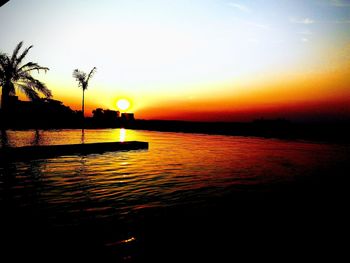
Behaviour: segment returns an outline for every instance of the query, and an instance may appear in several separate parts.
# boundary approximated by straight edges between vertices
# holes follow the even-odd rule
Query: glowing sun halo
[[[117,101],[117,107],[121,110],[127,110],[130,106],[130,102],[128,100],[124,99],[121,99]]]

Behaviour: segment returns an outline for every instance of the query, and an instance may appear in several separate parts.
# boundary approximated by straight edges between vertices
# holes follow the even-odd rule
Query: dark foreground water
[[[10,262],[24,258],[49,262],[54,259],[69,260],[94,260],[100,262],[198,261],[208,259],[218,262],[234,261],[239,257],[259,256],[266,259],[277,257],[288,258],[305,254],[313,257],[331,251],[335,257],[348,249],[341,237],[348,239],[348,200],[349,196],[350,152],[349,145],[321,144],[271,139],[110,129],[112,130],[86,130],[83,136],[80,130],[44,131],[8,131],[2,134],[1,147],[12,146],[80,143],[134,140],[147,141],[151,144],[148,150],[117,152],[76,156],[64,156],[50,159],[1,164],[0,168],[1,240],[1,257],[10,256]]]

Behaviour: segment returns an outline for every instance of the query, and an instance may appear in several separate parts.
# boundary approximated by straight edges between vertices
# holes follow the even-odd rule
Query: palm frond
[[[19,42],[13,52],[11,59],[11,63],[13,66],[16,60],[17,56],[17,55],[23,44],[23,41],[22,41],[20,42]]]
[[[73,77],[78,81],[78,85],[83,88],[84,91],[86,88],[86,73],[77,69],[76,68],[73,72]]]
[[[48,98],[52,97],[51,91],[47,88],[45,84],[34,78],[30,75],[31,71],[36,70],[38,71],[38,73],[42,70],[46,71],[49,70],[47,67],[43,67],[38,64],[33,62],[29,62],[23,65],[21,64],[29,51],[33,46],[30,46],[27,48],[20,54],[19,53],[23,45],[22,41],[17,44],[17,45],[13,52],[11,57],[5,54],[0,52],[0,84],[3,88],[2,92],[4,93],[4,87],[6,88],[5,93],[9,95],[16,95],[16,88],[22,91],[30,100],[34,100],[39,98],[41,94]]]
[[[3,66],[6,60],[7,55],[1,52],[0,53],[0,69],[4,67]]]
[[[38,91],[43,94],[46,98],[52,98],[52,92],[48,89],[46,85],[38,80],[36,80],[33,87]]]
[[[16,60],[15,62],[16,64],[15,66],[17,67],[22,61],[25,57],[29,51],[33,46],[32,44],[31,46],[30,46],[26,49],[24,51]]]
[[[73,72],[73,77],[77,79],[79,81],[85,81],[86,75],[86,73],[77,69],[76,68]]]
[[[29,62],[19,68],[18,71],[29,72],[34,70],[38,70],[37,71],[39,74],[40,70],[44,70],[45,72],[49,70],[49,68],[45,67],[43,67],[37,64],[38,63]]]
[[[31,86],[32,85],[28,85],[23,83],[18,83],[17,85],[21,90],[31,101],[36,100],[40,98],[38,94]]]
[[[88,83],[90,78],[93,76],[97,69],[95,66],[90,72],[86,80],[86,83]]]
[[[30,75],[27,73],[22,73],[20,80],[21,80],[22,84],[35,90],[41,93],[47,98],[51,98],[52,96],[52,95],[51,91],[47,88],[45,84],[36,79],[35,79]]]
[[[4,53],[0,53],[0,70],[4,72],[4,74],[7,69],[10,61],[9,62],[9,57],[5,54]]]
[[[96,67],[94,67],[90,72],[88,75],[84,72],[77,69],[76,68],[73,72],[73,76],[79,83],[78,85],[82,87],[83,90],[86,90],[88,86],[88,83],[90,79],[96,71]]]

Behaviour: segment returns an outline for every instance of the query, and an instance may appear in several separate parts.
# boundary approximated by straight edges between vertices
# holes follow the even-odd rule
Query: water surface
[[[35,221],[39,228],[42,223],[50,229],[78,229],[82,232],[89,228],[98,237],[93,239],[100,246],[109,248],[123,255],[117,259],[132,259],[142,252],[143,242],[139,243],[133,251],[117,249],[125,243],[135,243],[146,238],[148,232],[157,232],[168,231],[171,226],[158,228],[152,224],[144,226],[143,223],[154,218],[169,219],[177,209],[185,207],[186,213],[200,208],[205,211],[217,207],[225,206],[225,210],[234,212],[240,204],[239,200],[256,197],[258,193],[264,196],[278,186],[287,186],[325,176],[333,176],[335,180],[348,170],[349,147],[345,145],[322,144],[261,138],[128,130],[120,129],[85,130],[84,134],[79,130],[35,131],[8,131],[2,135],[1,147],[13,146],[66,144],[136,140],[149,142],[149,149],[85,155],[64,156],[55,158],[12,163],[0,166],[0,201],[11,221],[12,214],[19,218],[20,224],[28,218],[29,222]],[[186,215],[176,215],[186,228]],[[30,226],[23,224],[24,231]],[[232,198],[238,192],[238,198]],[[233,203],[226,200],[238,200]]]

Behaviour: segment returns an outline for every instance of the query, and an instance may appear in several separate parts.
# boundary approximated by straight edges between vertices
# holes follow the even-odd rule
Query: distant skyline
[[[81,91],[77,87],[71,72],[76,68],[87,71],[96,65],[98,69],[85,94],[86,114],[91,114],[92,109],[99,107],[117,110],[117,100],[126,99],[131,102],[129,111],[135,112],[136,118],[153,119],[173,119],[215,121],[247,121],[258,118],[286,118],[295,120],[350,119],[350,0],[244,0],[135,0],[67,1],[12,0],[0,7],[0,51],[10,54],[18,43],[23,40],[25,46],[34,45],[27,57],[29,61],[33,61],[50,68],[47,73],[36,76],[51,89],[54,97],[75,109],[81,109]]]

